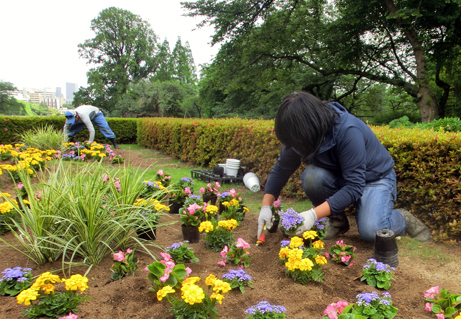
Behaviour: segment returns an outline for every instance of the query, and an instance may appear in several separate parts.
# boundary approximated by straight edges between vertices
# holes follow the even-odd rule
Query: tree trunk
[[[429,80],[427,76],[427,71],[423,49],[423,45],[419,40],[416,32],[414,28],[410,28],[407,20],[401,17],[394,19],[401,27],[413,50],[415,59],[416,67],[417,84],[418,88],[417,90],[418,106],[420,111],[422,122],[428,122],[433,121],[439,114],[437,102],[429,87]],[[384,0],[388,10],[391,13],[396,13],[398,10],[393,0]]]

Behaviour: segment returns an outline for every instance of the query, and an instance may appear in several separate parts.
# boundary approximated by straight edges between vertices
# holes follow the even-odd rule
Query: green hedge
[[[409,129],[393,129],[371,126],[372,129],[394,158],[399,192],[397,206],[406,208],[425,222],[433,231],[433,236],[439,240],[461,239],[461,223],[459,223],[461,206],[461,134],[437,132],[431,130]],[[258,175],[264,185],[268,175],[279,154],[280,145],[273,131],[274,121],[233,119],[205,120],[166,118],[142,119],[138,126],[138,143],[145,147],[159,150],[173,157],[199,165],[212,167],[218,163],[225,163],[226,158],[236,158],[241,160],[241,165]],[[300,198],[305,197],[299,177],[304,167],[300,167],[290,179],[282,192],[284,196]]]
[[[65,116],[34,117],[6,116],[0,116],[0,144],[10,144],[18,141],[18,135],[34,128],[47,125],[51,125],[58,130],[62,130],[64,126],[65,120]],[[136,144],[136,131],[138,119],[128,118],[106,118],[109,125],[115,134],[117,139],[117,142],[121,144]],[[109,143],[110,141],[101,133],[96,125],[94,125],[95,131],[95,141],[102,143]],[[87,140],[89,136],[88,130],[85,128],[77,134],[77,139],[81,141]]]

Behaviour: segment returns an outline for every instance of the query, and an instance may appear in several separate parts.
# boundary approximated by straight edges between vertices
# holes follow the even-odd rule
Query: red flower
[[[5,131],[9,130],[7,129],[9,128],[5,128]]]
[[[194,122],[193,125],[196,126],[197,122]]]

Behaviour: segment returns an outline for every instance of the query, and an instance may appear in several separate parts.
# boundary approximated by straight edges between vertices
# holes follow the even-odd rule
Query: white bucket
[[[227,174],[227,168],[226,164],[218,164],[219,167],[223,167],[224,169],[224,174]]]
[[[233,168],[227,167],[227,175],[229,176],[236,177],[238,173],[239,168],[238,170],[238,168]]]

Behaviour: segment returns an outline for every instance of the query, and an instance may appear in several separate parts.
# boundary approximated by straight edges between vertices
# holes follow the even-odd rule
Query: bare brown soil
[[[254,289],[247,289],[245,294],[233,290],[226,295],[222,305],[218,307],[220,318],[245,318],[244,310],[264,299],[273,304],[282,305],[287,308],[287,318],[322,318],[324,310],[328,304],[342,300],[355,303],[357,294],[377,290],[360,281],[363,266],[368,258],[373,257],[373,245],[360,240],[353,217],[349,218],[352,225],[351,230],[340,237],[347,244],[357,246],[356,255],[357,264],[351,267],[330,263],[324,266],[325,281],[321,283],[313,282],[304,286],[296,283],[284,275],[284,268],[278,261],[279,244],[283,237],[280,231],[270,236],[264,245],[255,247],[258,211],[252,210],[235,232],[236,238],[241,237],[252,244],[250,267],[245,270],[253,277]],[[78,316],[85,319],[136,318],[140,319],[163,318],[172,319],[168,303],[164,300],[159,302],[153,292],[148,291],[150,284],[144,267],[153,261],[151,257],[143,253],[137,253],[139,260],[138,270],[134,276],[117,281],[110,280],[112,259],[109,255],[101,264],[92,268],[89,272],[89,288],[84,293],[92,298],[81,305]],[[409,253],[400,249],[400,263],[394,275],[395,279],[389,291],[395,306],[399,309],[396,318],[431,318],[430,314],[424,310],[424,291],[437,284],[453,293],[461,293],[460,247],[433,243],[420,244],[453,256],[452,260],[439,260],[435,257],[427,259],[409,257]],[[221,259],[219,253],[209,251],[203,245],[203,241],[190,245],[201,262],[194,264],[187,264],[193,271],[192,275],[204,278],[211,273],[220,277],[233,267],[223,268],[215,263]],[[0,249],[0,269],[19,266],[33,268],[33,275],[38,275],[43,272],[62,268],[59,262],[39,266],[34,264],[20,253],[3,245]],[[183,240],[179,224],[175,224],[169,227],[161,227],[157,232],[158,239],[154,241],[162,248]],[[0,318],[25,318],[21,313],[27,306],[17,304],[14,297],[0,297]],[[152,163],[152,159],[140,155],[139,151],[120,150],[116,152],[124,155],[130,165],[146,167]],[[179,220],[179,215],[170,215],[163,217],[164,221]],[[2,191],[12,192],[11,184],[4,182]],[[12,234],[8,233],[1,237],[9,241],[14,241]],[[87,268],[74,268],[73,273],[84,273]],[[242,185],[238,189],[244,197],[246,190]],[[335,243],[326,242],[326,252]],[[157,248],[151,248],[156,255],[162,250]]]

